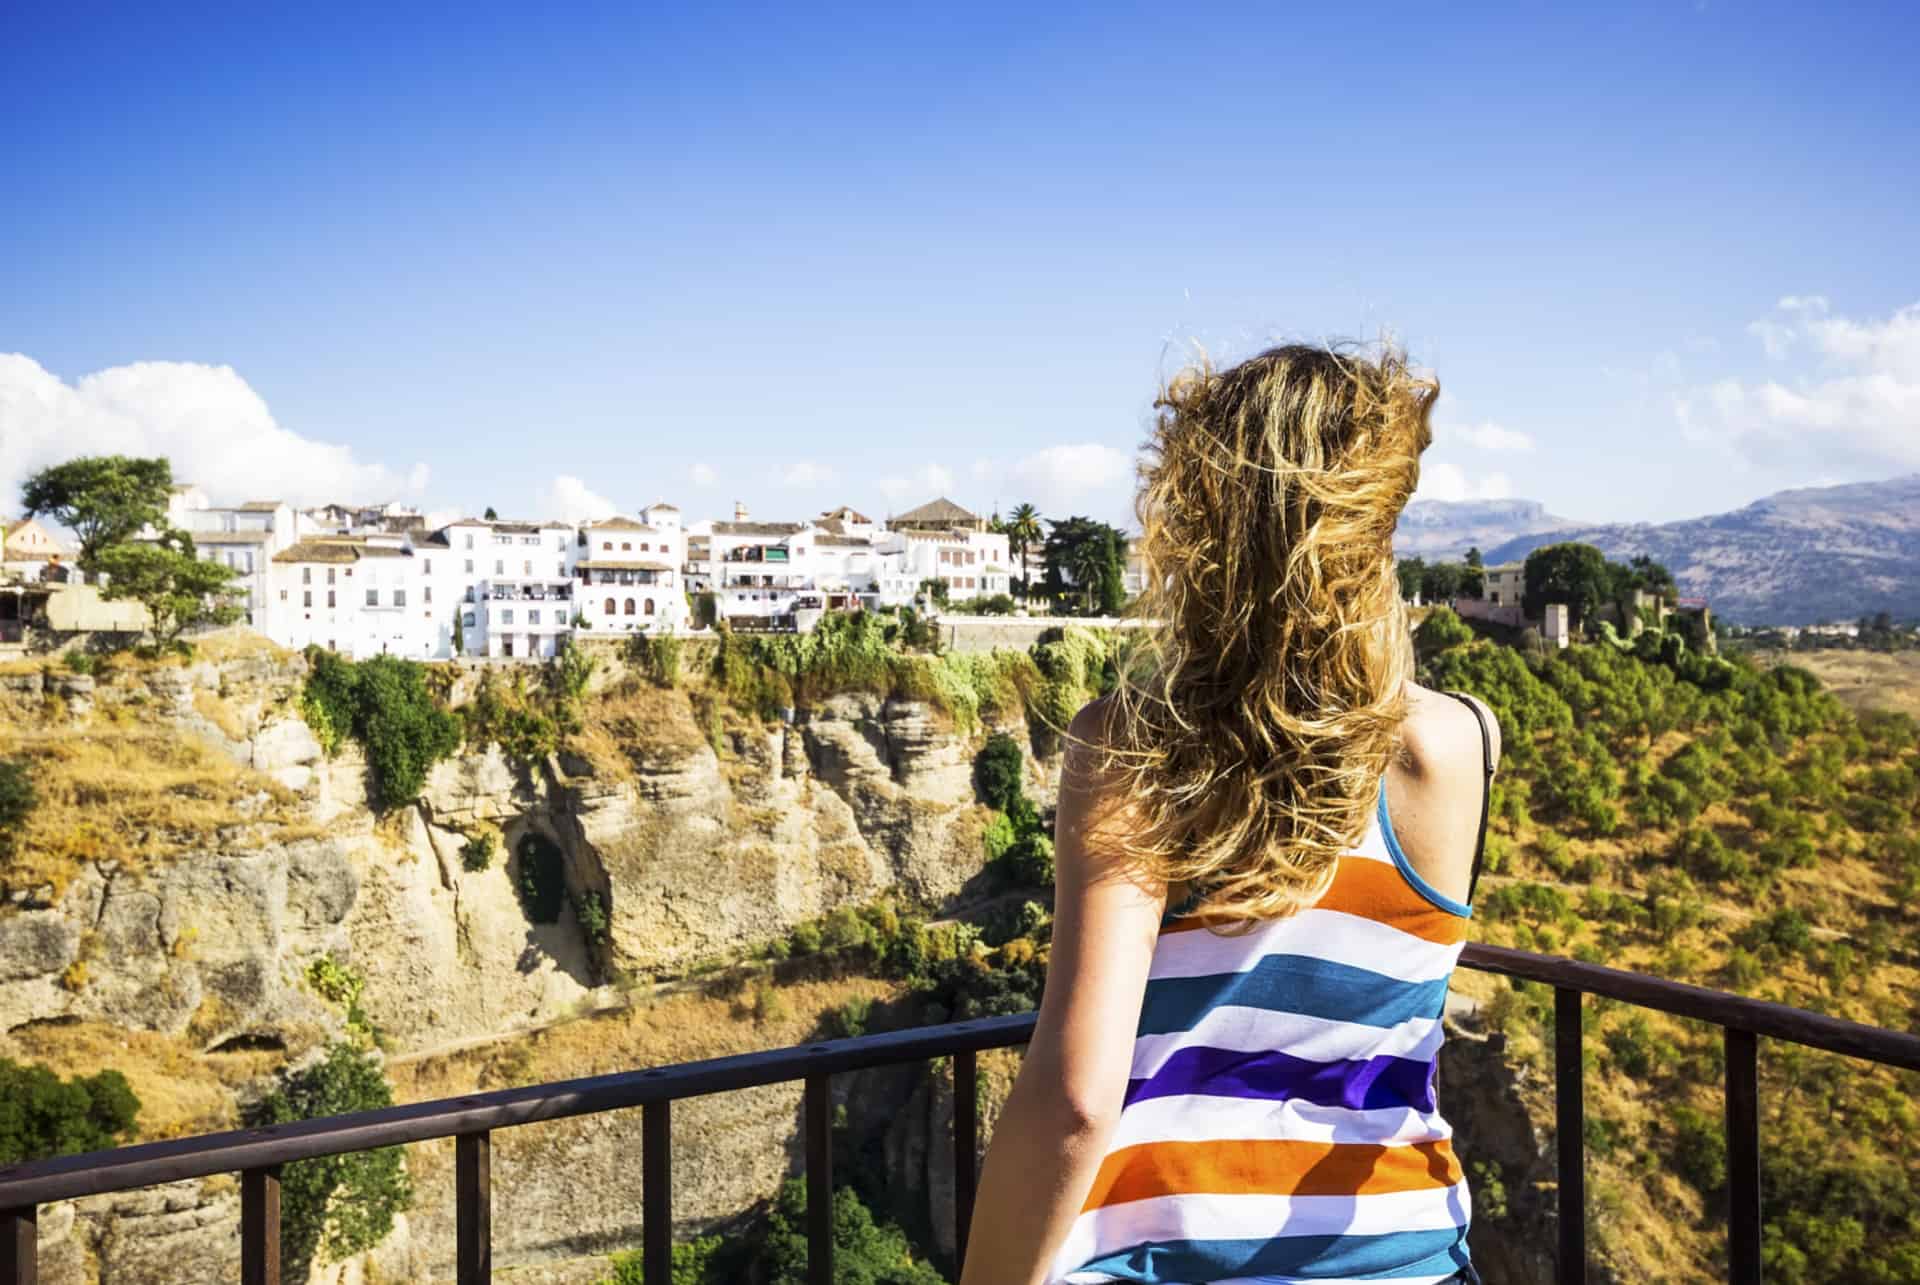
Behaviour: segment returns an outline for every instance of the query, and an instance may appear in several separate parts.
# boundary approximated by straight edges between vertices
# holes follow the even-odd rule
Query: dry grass
[[[155,1140],[238,1127],[234,1090],[275,1070],[285,1055],[269,1051],[205,1054],[187,1040],[152,1032],[127,1030],[94,1022],[29,1025],[0,1038],[0,1055],[40,1064],[63,1076],[90,1075],[109,1068],[123,1072],[141,1103],[137,1126],[140,1140]]]
[[[751,986],[730,1000],[709,994],[673,996],[654,1003],[557,1025],[528,1036],[509,1036],[490,1044],[445,1055],[393,1064],[390,1068],[398,1102],[413,1102],[520,1084],[610,1073],[787,1046],[813,1037],[824,1014],[859,996],[880,1002],[899,994],[898,986],[875,979],[854,977],[800,982],[776,988],[779,1004],[768,1005],[766,1017],[755,1016]]]
[[[238,713],[228,702],[218,695],[205,689],[196,689],[192,698],[195,711],[205,718],[230,740],[240,742],[248,739],[248,729]]]
[[[695,718],[689,698],[684,691],[661,689],[647,682],[631,678],[582,702],[582,729],[570,738],[570,746],[593,763],[596,773],[614,779],[630,779],[637,771],[699,751],[707,745],[706,735]]]
[[[23,826],[4,871],[4,881],[15,888],[51,882],[58,891],[84,863],[112,860],[136,867],[217,843],[223,830],[248,823],[280,827],[298,825],[297,797],[269,779],[238,766],[231,758],[202,741],[160,725],[98,721],[80,727],[28,728],[15,721],[0,725],[0,756],[25,759],[40,803]]]
[[[1803,652],[1763,653],[1755,658],[1762,664],[1788,663],[1805,668],[1817,675],[1825,687],[1854,710],[1889,710],[1920,717],[1920,651],[1884,653],[1846,649],[1832,649]]]

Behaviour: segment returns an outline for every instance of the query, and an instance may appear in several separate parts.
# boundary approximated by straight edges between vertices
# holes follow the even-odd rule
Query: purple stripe
[[[1317,1105],[1362,1109],[1410,1108],[1421,1111],[1436,1110],[1433,1088],[1434,1062],[1384,1056],[1358,1061],[1312,1062],[1275,1051],[1248,1052],[1196,1046],[1179,1049],[1149,1078],[1130,1080],[1125,1103],[1175,1095],[1205,1095],[1248,1099],[1299,1100]]]

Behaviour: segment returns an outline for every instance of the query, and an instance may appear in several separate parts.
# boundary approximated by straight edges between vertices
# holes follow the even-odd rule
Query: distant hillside
[[[1483,550],[1487,565],[1519,560],[1538,547],[1565,539],[1594,544],[1615,560],[1646,553],[1673,570],[1683,595],[1705,597],[1725,619],[1748,624],[1809,624],[1887,611],[1897,619],[1920,616],[1920,474],[1885,481],[1784,491],[1729,513],[1666,523],[1575,526],[1523,534]]]
[[[1471,547],[1484,551],[1520,537],[1551,532],[1580,525],[1572,520],[1549,514],[1541,503],[1528,499],[1463,501],[1415,501],[1404,508],[1393,543],[1398,557],[1457,560]]]

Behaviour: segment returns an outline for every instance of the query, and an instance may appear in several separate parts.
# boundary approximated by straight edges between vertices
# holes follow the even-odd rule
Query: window
[[[336,591],[330,589],[327,594],[327,605],[330,610],[336,607]]]
[[[650,545],[647,541],[640,544],[640,551],[645,552],[650,551]]]
[[[567,536],[563,533],[556,536],[556,548],[564,553],[567,546]]]
[[[313,596],[311,591],[303,591],[303,606],[310,609],[313,605]]]
[[[496,559],[494,576],[504,576],[504,561]]]
[[[395,608],[406,606],[406,593],[404,588],[396,588],[393,595]]]
[[[655,613],[655,601],[651,597],[644,600],[644,614],[651,616]]]
[[[378,592],[377,588],[370,588],[366,590],[366,605],[369,607],[378,607]]]
[[[616,600],[610,597],[604,601],[604,614],[611,616],[616,614]]]
[[[624,614],[630,616],[635,615],[636,604],[634,599],[630,598],[624,600]]]
[[[312,567],[302,567],[302,581],[303,585],[310,585],[312,582]]]
[[[336,569],[329,567],[327,574],[327,583],[330,585],[336,583]]]
[[[542,613],[540,609],[530,609],[528,619],[530,625],[538,625],[542,623]]]
[[[533,564],[531,559],[523,562],[523,575],[531,577],[533,573]]]
[[[432,560],[429,558],[423,560],[423,570],[426,575],[432,575]]]
[[[471,551],[474,547],[474,537],[472,533],[467,533],[464,537],[464,548]],[[469,563],[469,569],[471,569],[471,563]]]
[[[432,604],[432,585],[423,586],[423,603],[428,604]]]
[[[464,573],[471,575],[474,571],[474,561],[471,559],[466,559],[464,565]]]
[[[612,551],[612,545],[610,541],[603,541],[602,546],[603,551]]]
[[[514,613],[512,609],[507,609],[502,611],[502,623],[509,625],[514,624]]]
[[[254,554],[250,549],[244,553],[244,571],[248,574],[252,574],[255,569]]]
[[[288,601],[288,591],[282,589],[279,593],[279,599],[282,601]]]
[[[476,618],[474,613],[465,613],[462,619],[464,629],[470,629],[474,627],[476,623]]]
[[[623,541],[621,544],[622,551],[631,551],[632,547],[631,542]]]

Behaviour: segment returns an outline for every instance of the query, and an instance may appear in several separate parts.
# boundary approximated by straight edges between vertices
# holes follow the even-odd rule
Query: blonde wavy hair
[[[1144,650],[1126,667],[1111,699],[1100,761],[1128,808],[1122,847],[1153,878],[1188,889],[1209,921],[1263,921],[1290,915],[1318,900],[1332,880],[1337,859],[1359,841],[1399,738],[1413,656],[1390,541],[1399,515],[1417,483],[1439,384],[1413,372],[1402,349],[1384,342],[1379,347],[1283,345],[1220,372],[1203,363],[1171,380],[1155,404],[1159,413],[1142,465],[1136,511],[1142,526]]]

